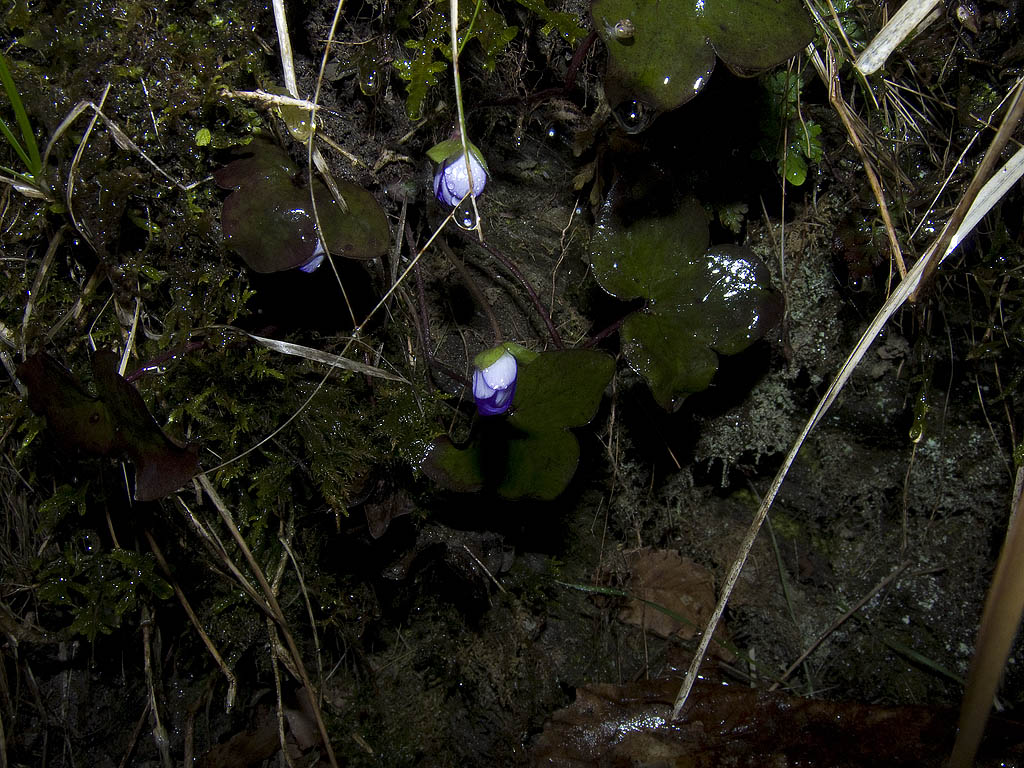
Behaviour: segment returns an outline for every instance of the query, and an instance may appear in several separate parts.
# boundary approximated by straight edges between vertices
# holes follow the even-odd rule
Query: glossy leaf
[[[165,435],[153,418],[138,391],[117,373],[118,356],[102,349],[93,356],[93,372],[97,395],[90,395],[72,374],[46,354],[31,355],[18,369],[18,376],[28,387],[30,409],[45,416],[50,428],[66,446],[101,456],[128,455],[136,469],[136,500],[147,501],[163,497],[180,487],[199,471],[195,450],[180,447]]]
[[[222,226],[229,245],[257,272],[270,273],[299,267],[312,259],[317,248],[318,238],[307,174],[296,166],[284,151],[262,140],[247,147],[245,155],[213,173],[219,186],[235,190],[225,200],[222,213]],[[385,254],[389,240],[389,226],[384,212],[369,191],[347,181],[336,180],[347,209],[343,212],[321,180],[315,179],[312,184],[323,240],[331,254],[357,259],[371,259]]]
[[[710,383],[719,365],[715,352],[734,354],[746,348],[779,318],[779,297],[770,289],[767,270],[749,249],[729,245],[707,249],[709,237],[704,210],[690,199],[672,215],[624,223],[615,213],[614,193],[602,207],[591,244],[591,260],[595,276],[606,291],[621,299],[646,298],[645,308],[628,316],[620,329],[623,350],[631,366],[646,379],[657,402],[670,411],[677,409],[687,395],[705,389]]]
[[[520,361],[517,389],[510,416],[506,419],[486,419],[466,447],[456,447],[446,435],[438,439],[429,447],[422,468],[426,474],[441,485],[456,491],[474,491],[493,486],[501,496],[512,499],[527,498],[551,500],[564,491],[574,475],[579,457],[579,444],[569,428],[585,425],[595,416],[602,395],[614,371],[614,360],[606,354],[589,350],[562,350],[541,353],[529,362]]]
[[[675,109],[694,97],[706,84],[715,64],[716,55],[739,74],[752,74],[772,67],[799,53],[813,37],[813,26],[800,0],[593,0],[592,11],[594,27],[608,46],[609,58],[605,81],[605,89],[613,108],[628,100],[637,100],[656,111]],[[623,24],[627,20],[630,33],[622,34]]]

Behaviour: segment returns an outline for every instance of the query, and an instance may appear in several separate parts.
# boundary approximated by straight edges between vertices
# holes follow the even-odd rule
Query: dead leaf
[[[716,598],[713,574],[709,570],[674,551],[643,548],[624,553],[630,574],[629,591],[634,597],[620,613],[620,619],[664,638],[677,637],[690,640],[699,634],[715,606]],[[720,644],[715,644],[712,651],[727,661],[734,660],[734,655]],[[721,623],[715,637],[727,645],[728,637]]]
[[[531,765],[564,768],[676,765],[692,768],[788,768],[792,766],[827,766],[831,768],[866,768],[871,765],[892,768],[939,768],[946,761],[955,731],[956,712],[925,707],[883,707],[805,699],[776,693],[697,682],[679,721],[668,722],[680,680],[668,679],[623,685],[597,684],[578,688],[575,703],[555,713],[545,727],[533,751]],[[1024,755],[1022,722],[1005,720],[992,723],[979,766],[1010,764]]]

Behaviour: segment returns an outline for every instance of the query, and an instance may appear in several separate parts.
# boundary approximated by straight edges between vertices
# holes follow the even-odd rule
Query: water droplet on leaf
[[[616,108],[613,113],[625,133],[634,134],[644,131],[650,124],[655,116],[655,112],[641,101],[633,99],[625,101]]]

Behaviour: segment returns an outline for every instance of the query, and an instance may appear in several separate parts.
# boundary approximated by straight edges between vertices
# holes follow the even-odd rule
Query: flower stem
[[[555,348],[563,349],[564,345],[552,321],[550,313],[544,306],[532,286],[514,263],[507,257],[487,242],[481,239],[479,245],[502,264],[523,286],[535,308],[546,326]]]
[[[487,317],[493,333],[494,345],[501,344],[503,336],[495,314],[482,291],[462,261],[457,257],[443,238],[438,238],[438,243],[442,251],[459,273],[466,288],[473,295],[474,299],[484,312]]]
[[[481,221],[474,194],[475,188],[472,171],[469,159],[469,152],[467,140],[467,133],[458,64],[459,50],[457,31],[458,27],[458,0],[450,0],[450,24],[452,65],[460,136],[463,152],[463,158],[466,165],[470,189],[469,198],[473,208],[475,221],[473,229],[477,232],[479,240],[483,242],[483,235]]]

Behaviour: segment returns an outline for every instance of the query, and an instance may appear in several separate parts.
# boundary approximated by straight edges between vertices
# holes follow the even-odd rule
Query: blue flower
[[[305,273],[312,273],[317,270],[324,260],[326,252],[324,250],[322,241],[318,238],[316,246],[310,259],[297,267],[297,269]]]
[[[478,197],[482,192],[488,178],[482,158],[473,146],[469,153],[469,163],[466,162],[464,153],[460,152],[448,158],[439,166],[434,178],[434,191],[438,200],[446,205],[454,207],[470,193],[469,171],[472,173],[472,197]]]
[[[478,355],[472,381],[474,399],[480,414],[486,416],[504,414],[511,405],[515,391],[517,375],[517,362],[515,357],[501,346]]]

